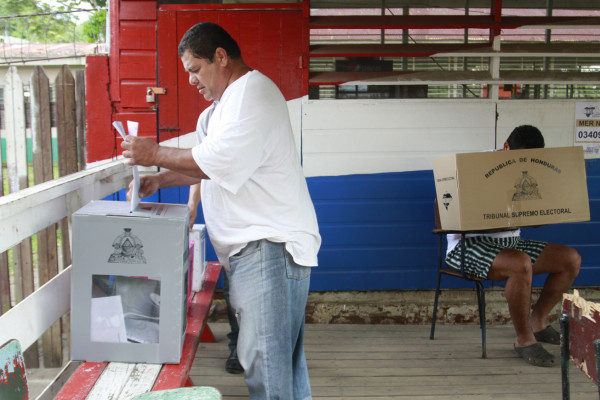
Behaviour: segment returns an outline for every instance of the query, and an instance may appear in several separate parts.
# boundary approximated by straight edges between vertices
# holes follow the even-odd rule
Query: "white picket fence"
[[[23,82],[16,67],[11,66],[2,83],[4,95],[3,129],[1,134],[5,147],[6,160],[0,159],[3,168],[0,177],[0,315],[6,314],[34,292],[67,269],[71,262],[69,231],[69,218],[72,213],[91,200],[103,198],[125,187],[131,178],[131,170],[118,161],[108,161],[85,169],[85,71],[78,71],[75,77],[67,66],[63,66],[52,85],[42,67],[35,67],[29,82]],[[44,367],[60,367],[69,359],[68,346],[69,319],[67,315],[43,333],[41,340],[32,340],[33,345],[26,352],[26,364],[28,368],[39,367],[41,358]],[[20,321],[32,321],[33,325],[13,328],[35,332],[35,321],[45,310],[27,309],[31,315],[21,315]],[[57,147],[58,158],[55,163],[52,158],[53,130]],[[51,110],[54,106],[56,127],[51,127]],[[31,160],[27,155],[27,138],[31,141]],[[26,107],[30,107],[30,125],[26,120]]]

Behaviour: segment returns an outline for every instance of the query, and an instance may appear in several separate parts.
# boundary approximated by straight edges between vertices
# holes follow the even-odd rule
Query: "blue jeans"
[[[305,310],[308,294],[311,268],[296,264],[289,253],[285,250],[285,244],[259,240],[248,244],[244,249],[230,258],[229,295],[240,327],[237,348],[238,358],[244,370],[245,381],[248,387],[251,400],[304,400],[312,398],[303,344]]]

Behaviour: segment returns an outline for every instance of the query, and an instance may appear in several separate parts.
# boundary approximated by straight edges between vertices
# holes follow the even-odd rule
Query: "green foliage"
[[[82,24],[82,28],[83,38],[85,42],[102,42],[106,41],[106,17],[107,13],[106,10],[102,10],[90,14],[90,18]]]
[[[0,5],[0,16],[5,17],[0,20],[0,28],[5,35],[26,40],[31,42],[42,43],[97,42],[106,41],[106,0],[57,0],[50,5],[42,1],[34,0],[1,0]],[[83,9],[89,10],[91,8],[98,10],[84,13],[75,11]],[[87,17],[84,21],[79,19],[83,16]]]
[[[64,10],[69,10],[79,8],[90,8],[88,7],[97,8],[105,8],[107,5],[107,0],[56,0]]]

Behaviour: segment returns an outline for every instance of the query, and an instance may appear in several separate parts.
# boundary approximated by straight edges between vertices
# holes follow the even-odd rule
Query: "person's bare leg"
[[[511,249],[503,249],[495,258],[488,273],[488,279],[499,281],[506,280],[505,291],[505,296],[507,300],[510,314],[516,334],[515,346],[519,347],[523,347],[531,345],[537,342],[533,334],[530,321],[531,297],[531,291],[533,268],[530,257],[526,253]]]
[[[531,316],[531,323],[533,332],[537,332],[546,328],[548,316],[554,306],[562,299],[562,295],[570,288],[573,282],[578,275],[581,263],[581,257],[577,251],[570,247],[558,244],[548,243],[538,258],[533,266],[533,275],[545,273],[549,274],[545,282],[541,293],[533,308]]]

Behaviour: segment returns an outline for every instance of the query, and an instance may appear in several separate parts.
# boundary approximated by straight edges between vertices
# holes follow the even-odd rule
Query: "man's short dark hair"
[[[236,41],[220,26],[214,23],[208,22],[202,22],[194,25],[186,32],[180,42],[178,49],[179,57],[182,57],[185,51],[189,50],[194,57],[206,59],[212,62],[216,50],[219,46],[224,49],[230,58],[236,59],[241,57],[241,51]]]
[[[529,125],[522,125],[515,128],[510,135],[506,141],[512,150],[519,149],[544,148],[545,146],[545,142],[542,134],[539,129],[533,126]]]

